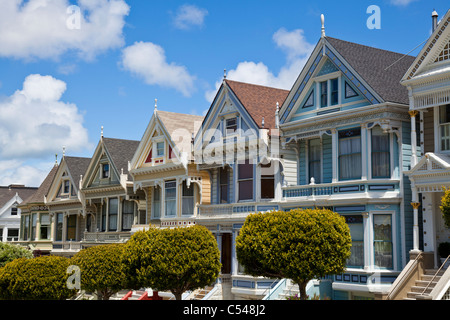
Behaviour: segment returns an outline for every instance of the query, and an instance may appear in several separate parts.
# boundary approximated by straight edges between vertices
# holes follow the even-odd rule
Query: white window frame
[[[336,108],[342,104],[342,72],[337,71],[331,73],[320,76],[314,78],[315,84],[315,110],[323,110],[327,108]],[[337,79],[338,83],[338,103],[334,105],[331,105],[331,80]],[[327,81],[327,106],[321,107],[321,83]]]

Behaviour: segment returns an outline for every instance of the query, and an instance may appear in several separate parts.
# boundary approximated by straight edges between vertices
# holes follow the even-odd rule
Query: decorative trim
[[[418,209],[419,208],[421,204],[418,202],[411,202],[411,206],[412,205],[414,209]]]

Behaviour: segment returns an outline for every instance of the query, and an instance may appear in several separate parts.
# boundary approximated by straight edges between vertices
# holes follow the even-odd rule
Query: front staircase
[[[438,269],[426,269],[422,275],[421,274],[420,280],[415,280],[415,284],[411,287],[409,292],[407,294],[402,300],[417,300],[417,296],[429,295],[439,281],[446,270],[441,268],[438,273]]]

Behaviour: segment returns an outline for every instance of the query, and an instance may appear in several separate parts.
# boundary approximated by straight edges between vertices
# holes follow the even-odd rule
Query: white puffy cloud
[[[124,42],[122,31],[125,23],[124,18],[129,12],[129,7],[124,0],[79,0],[77,5],[73,5],[67,0],[0,0],[0,52],[0,56],[21,59],[56,59],[68,51],[75,51],[82,59],[90,60],[99,54],[109,49],[123,46]]]
[[[179,7],[177,11],[173,21],[175,26],[180,29],[188,29],[192,27],[199,27],[203,25],[205,17],[208,13],[207,9],[200,8],[194,5],[185,4]]]
[[[150,42],[141,42],[134,42],[134,44],[123,49],[121,64],[124,69],[138,76],[143,78],[146,83],[150,85],[160,85],[158,86],[173,88],[179,91],[185,96],[190,96],[194,88],[194,83],[195,77],[190,75],[186,67],[172,63],[167,63],[164,49],[160,46]]]
[[[66,83],[50,76],[44,76],[37,74],[32,74],[25,79],[22,90],[18,90],[8,97],[0,101],[0,158],[3,162],[7,160],[34,159],[43,158],[59,152],[64,145],[69,151],[77,151],[89,148],[87,129],[83,127],[83,117],[75,104],[64,102],[60,100],[66,89]]]
[[[40,162],[32,165],[28,164],[23,161],[15,160],[7,160],[5,161],[0,161],[0,185],[6,186],[12,184],[22,184],[26,186],[33,187],[39,187],[42,182],[48,174],[55,162]]]
[[[301,71],[314,47],[314,45],[308,43],[303,34],[303,30],[299,29],[291,31],[282,28],[273,34],[273,40],[278,48],[282,49],[286,54],[286,64],[279,70],[278,74],[274,74],[263,62],[246,61],[238,63],[235,69],[227,71],[227,79],[244,82],[289,90],[292,86]],[[205,93],[205,98],[211,103],[217,91],[220,86],[221,82],[217,81],[215,85],[215,89]]]

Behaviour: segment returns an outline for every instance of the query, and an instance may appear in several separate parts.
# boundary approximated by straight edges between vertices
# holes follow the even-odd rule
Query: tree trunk
[[[184,292],[175,291],[177,292],[172,291],[172,294],[174,294],[176,300],[182,300],[182,293]]]
[[[306,293],[306,285],[307,287],[308,280],[304,281],[300,281],[297,283],[299,287],[300,296],[300,300],[307,300],[308,298],[308,297]]]

